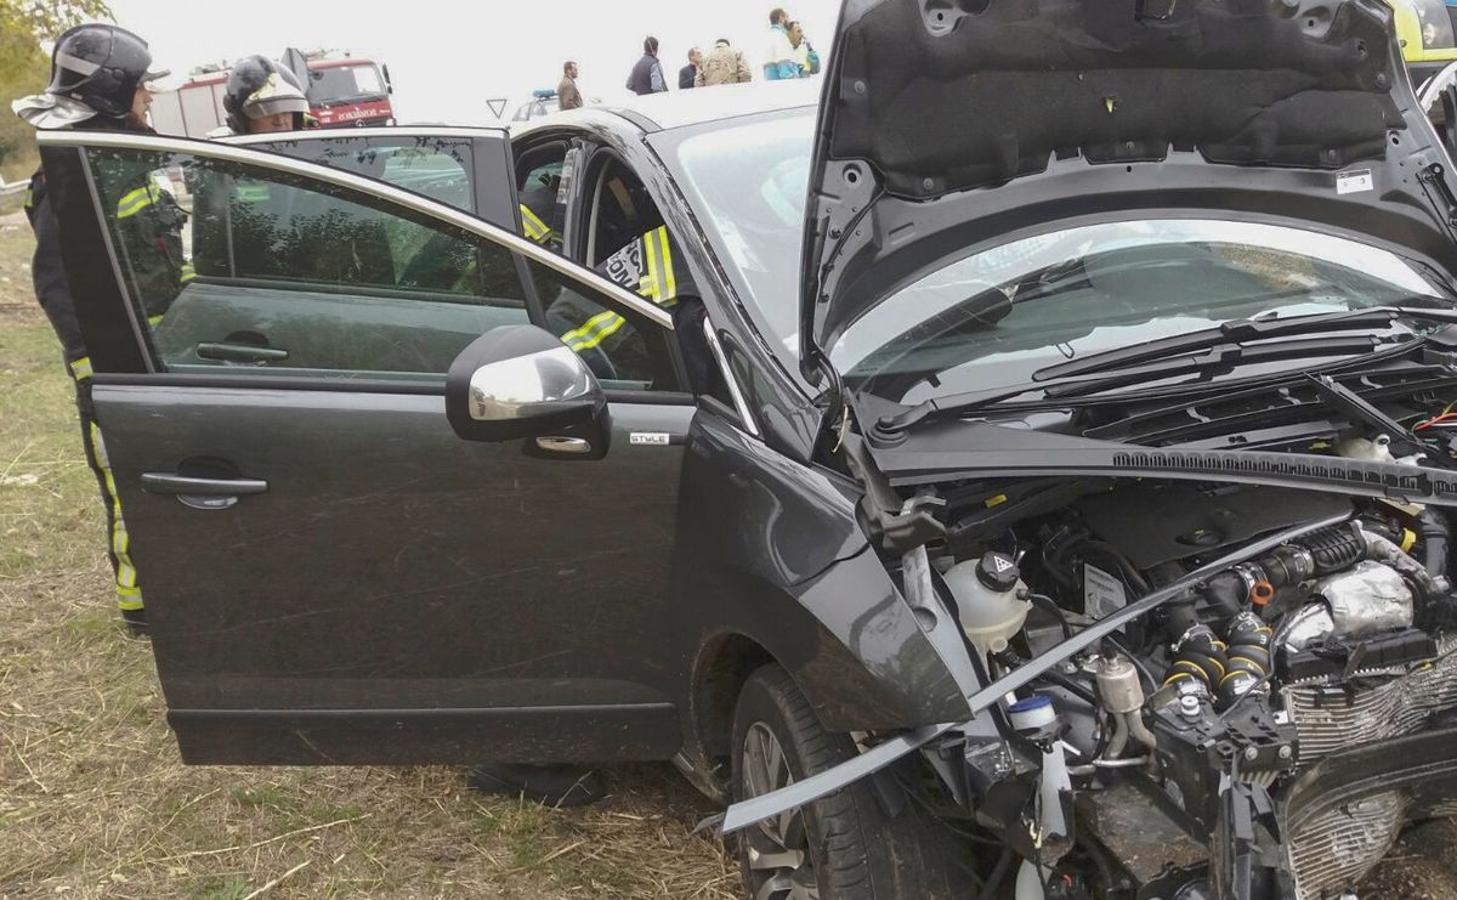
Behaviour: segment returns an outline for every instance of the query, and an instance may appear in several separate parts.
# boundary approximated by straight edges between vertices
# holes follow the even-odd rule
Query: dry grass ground
[[[267,897],[535,897],[619,896],[730,897],[739,891],[737,872],[716,841],[691,834],[693,823],[714,810],[667,767],[631,767],[608,772],[613,796],[587,811],[559,811],[474,795],[455,769],[260,769],[182,767],[166,723],[148,643],[124,636],[109,594],[102,519],[94,484],[82,460],[74,407],[51,332],[30,295],[30,233],[22,224],[0,224],[0,898],[29,896],[246,898]]]

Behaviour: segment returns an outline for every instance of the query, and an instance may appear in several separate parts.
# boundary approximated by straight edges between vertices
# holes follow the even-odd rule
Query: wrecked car
[[[1388,6],[1376,0],[1098,3],[977,0],[849,0],[817,105],[751,111],[730,91],[693,114],[678,97],[628,113],[573,111],[518,134],[397,135],[420,149],[455,140],[450,202],[284,152],[145,136],[56,132],[39,137],[96,378],[94,396],[148,599],[157,665],[184,762],[200,764],[378,764],[670,760],[726,810],[749,894],[758,897],[1323,897],[1354,889],[1411,821],[1457,813],[1457,601],[1451,579],[1451,508],[1457,504],[1457,180],[1403,70]],[[113,233],[119,170],[173,172],[191,197],[195,279],[156,298]],[[665,224],[696,293],[660,304],[597,273],[621,239]],[[557,194],[556,246],[519,238],[518,192],[545,170]],[[586,318],[565,335],[552,311],[565,296]],[[247,208],[203,203],[243,189],[261,203]]]

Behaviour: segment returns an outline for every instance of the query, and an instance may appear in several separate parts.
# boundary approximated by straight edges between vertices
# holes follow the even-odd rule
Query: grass
[[[38,155],[33,151],[11,159],[0,165],[0,180],[9,183],[20,181],[28,181],[40,162]],[[24,191],[0,197],[0,217],[21,210],[23,205]],[[5,268],[0,268],[0,272],[6,272]]]
[[[611,797],[587,810],[554,810],[472,793],[460,770],[445,768],[189,768],[181,765],[169,731],[148,642],[128,638],[119,627],[108,585],[101,507],[81,453],[75,410],[53,337],[30,292],[28,227],[0,223],[0,570],[0,897],[62,894],[73,897],[176,897],[239,900],[254,897],[581,897],[614,896],[731,897],[740,891],[736,869],[717,842],[691,833],[694,823],[714,809],[665,766],[634,766],[608,771]]]

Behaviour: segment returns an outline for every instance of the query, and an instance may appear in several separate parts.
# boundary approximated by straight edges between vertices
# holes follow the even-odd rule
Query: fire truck
[[[390,96],[393,91],[388,67],[369,58],[336,51],[315,51],[306,53],[290,48],[279,61],[295,73],[305,85],[312,115],[322,127],[395,125],[395,119]],[[153,127],[160,133],[204,138],[222,128],[227,120],[223,99],[231,66],[225,63],[199,67],[193,70],[188,81],[175,90],[155,94],[151,114]]]

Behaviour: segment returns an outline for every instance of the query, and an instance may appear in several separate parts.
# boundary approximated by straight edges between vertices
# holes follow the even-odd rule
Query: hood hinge
[[[1457,229],[1457,199],[1447,181],[1445,169],[1441,163],[1432,163],[1421,170],[1418,176],[1426,191],[1430,200],[1438,207],[1445,219],[1449,229]]]
[[[882,550],[901,555],[917,547],[943,540],[946,534],[945,526],[936,516],[946,505],[944,499],[933,494],[924,494],[903,502],[872,459],[864,441],[857,434],[846,434],[842,446],[848,468],[866,490],[859,506],[867,521],[872,538]]]

